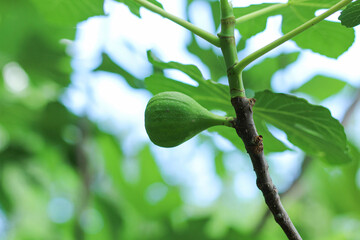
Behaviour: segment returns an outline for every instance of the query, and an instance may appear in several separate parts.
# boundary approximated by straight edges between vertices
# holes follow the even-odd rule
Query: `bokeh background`
[[[226,84],[226,70],[219,50],[175,24],[144,9],[140,10],[141,19],[131,13],[126,5],[113,1],[72,1],[64,0],[53,3],[32,0],[0,1],[0,239],[130,239],[285,239],[285,236],[269,214],[255,183],[255,175],[248,157],[231,142],[212,131],[206,131],[178,147],[170,149],[159,148],[150,142],[145,132],[143,115],[146,104],[152,95],[145,88],[143,79],[159,70],[148,62],[147,50],[163,61],[174,61],[198,66],[205,78]],[[284,132],[269,125],[270,131],[285,143],[289,150],[267,154],[271,175],[282,196],[284,205],[304,239],[360,240],[360,172],[357,160],[345,165],[333,166],[308,157],[288,141]],[[360,148],[360,106],[359,102],[360,70],[358,66],[360,49],[359,30],[357,26],[355,42],[349,50],[336,59],[331,59],[308,50],[302,50],[291,40],[252,64],[254,76],[266,80],[265,87],[276,92],[291,93],[307,99],[311,103],[324,105],[330,109],[333,116],[343,122],[350,141],[356,150]],[[166,10],[216,34],[219,14],[218,1],[186,0],[162,1]],[[268,18],[265,31],[254,36],[243,36],[236,31],[240,58],[280,36],[281,15]],[[165,76],[194,85],[194,81],[179,70],[161,70]],[[286,2],[282,1],[234,1],[233,5],[240,7],[268,2]],[[302,85],[315,79],[320,85]],[[336,13],[329,21],[338,21]]]

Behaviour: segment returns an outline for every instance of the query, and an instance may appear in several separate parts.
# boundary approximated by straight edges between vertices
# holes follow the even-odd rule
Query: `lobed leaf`
[[[259,33],[264,31],[266,27],[267,19],[270,16],[279,14],[274,11],[275,12],[269,12],[266,14],[262,14],[236,25],[236,29],[240,32],[242,39],[248,39],[253,36]],[[234,14],[236,18],[241,17],[246,15],[274,5],[277,3],[265,3],[263,4],[251,5],[247,7],[243,8],[234,8]]]
[[[168,186],[165,182],[161,174],[154,158],[150,150],[149,146],[144,146],[144,148],[139,151],[136,161],[139,178],[134,179],[134,181],[129,181],[124,173],[126,171],[123,154],[121,148],[117,139],[110,135],[99,133],[95,140],[100,152],[105,160],[104,162],[104,166],[114,187],[121,195],[121,199],[127,202],[127,206],[130,205],[139,212],[148,217],[161,218],[170,211],[179,206],[181,202],[178,190],[174,187]],[[144,195],[153,185],[159,185],[167,189],[167,191],[162,199],[154,203],[149,202]]]
[[[251,68],[243,72],[243,79],[245,87],[251,89],[255,91],[261,91],[267,89],[271,89],[271,81],[272,77],[277,71],[285,68],[289,65],[297,60],[300,52],[295,52],[293,53],[283,53],[275,57],[271,58],[267,58],[258,64],[255,65]]]
[[[287,135],[289,141],[303,150],[308,154],[321,159],[327,162],[336,164],[350,162],[351,158],[348,152],[347,141],[343,126],[335,119],[331,115],[330,111],[324,107],[310,104],[304,99],[299,98],[290,95],[270,92],[266,91],[256,93],[255,97],[257,101],[254,107],[254,118],[259,122],[263,121],[272,125],[284,131]]]
[[[31,0],[31,1],[37,9],[40,14],[49,22],[55,25],[63,27],[69,27],[73,29],[76,25],[76,24],[89,18],[90,17],[98,15],[104,15],[103,6],[105,0],[95,0],[89,1],[85,0],[81,0],[75,1],[67,0],[47,1],[45,4],[44,1],[36,0]]]
[[[358,0],[356,1],[351,3],[344,9],[339,17],[339,19],[341,22],[341,24],[349,28],[355,27],[356,26],[360,24],[360,0]]]
[[[319,53],[328,57],[333,58],[338,58],[342,54],[348,50],[353,43],[355,38],[355,34],[353,29],[348,29],[343,27],[338,23],[327,21],[325,20],[313,26],[297,36],[292,39],[298,46],[304,49],[309,49],[314,52]],[[291,12],[287,12],[283,14],[283,20],[282,29],[283,33],[287,33],[304,23],[311,18],[315,16],[315,9],[308,9],[305,7],[298,7]]]
[[[145,79],[145,86],[151,93],[156,94],[161,92],[170,91],[177,91],[185,94],[191,97],[204,107],[210,110],[220,110],[226,112],[229,116],[234,116],[234,111],[231,105],[230,100],[230,96],[228,90],[228,86],[222,84],[216,83],[210,80],[207,80],[201,83],[197,87],[171,79],[166,77],[161,74],[155,74]]]
[[[137,78],[124,69],[118,64],[116,64],[106,53],[102,53],[102,63],[93,71],[104,71],[113,73],[118,74],[123,77],[128,84],[133,88],[138,89],[144,88],[144,81],[141,80]]]
[[[200,70],[194,65],[187,65],[172,61],[167,63],[163,62],[159,59],[150,51],[148,51],[147,54],[149,62],[155,67],[157,67],[161,69],[175,69],[180,71],[184,73],[194,80],[199,83],[205,81],[205,79],[202,74]]]
[[[344,28],[338,23],[327,21],[325,20],[313,26],[294,38],[293,39],[300,48],[312,50],[314,52],[319,53],[328,57],[335,58],[339,57],[343,53],[351,46],[355,38],[354,30]],[[317,10],[323,9],[327,9],[339,2],[338,0],[333,0],[329,1],[325,0],[319,0],[315,1],[309,0],[295,0],[290,2],[290,6],[279,11],[283,15],[282,27],[282,31],[284,34],[294,29],[314,17]]]
[[[118,0],[116,1],[121,2],[125,4],[129,9],[132,13],[140,18],[140,9],[141,5],[133,0]],[[161,8],[163,8],[162,4],[155,0],[146,0]]]
[[[301,92],[309,95],[321,101],[341,91],[346,85],[346,83],[338,79],[320,75],[317,75],[307,82],[298,88],[293,90],[292,92]]]
[[[280,15],[283,17],[281,29],[284,35],[287,33],[311,19],[315,17],[316,10],[327,9],[339,2],[338,0],[319,0],[315,1],[311,0],[292,0],[285,6],[276,10],[266,12],[255,17],[235,27],[240,31],[240,32],[243,37],[248,38],[264,30],[266,26],[267,18],[271,16]],[[355,34],[353,29],[345,29],[341,24],[324,20],[303,32],[292,39],[300,48],[311,50],[331,58],[336,58],[348,50],[353,43],[355,38]],[[258,5],[251,5],[246,8],[240,8],[234,9],[235,14],[237,17],[255,11],[264,9],[274,4],[262,4]]]
[[[192,33],[192,38],[190,44],[187,45],[187,50],[191,53],[193,54],[201,60],[208,68],[210,72],[211,78],[212,80],[216,82],[222,77],[226,76],[226,68],[225,63],[223,57],[216,54],[211,48],[207,49],[204,49],[200,47],[195,38],[193,34]]]

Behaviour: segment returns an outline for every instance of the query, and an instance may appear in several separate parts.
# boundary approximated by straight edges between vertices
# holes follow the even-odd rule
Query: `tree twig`
[[[300,169],[300,173],[297,177],[291,184],[287,190],[279,194],[281,198],[285,196],[296,188],[301,179],[309,165],[312,159],[309,155],[305,155]],[[346,110],[343,117],[341,123],[345,128],[348,124],[349,120],[353,114],[355,110],[357,105],[360,101],[360,89],[358,89],[356,94],[352,102]],[[254,237],[259,233],[260,233],[262,228],[264,227],[267,220],[270,215],[270,211],[268,208],[254,229],[253,233],[250,235]]]
[[[235,128],[238,135],[241,138],[250,157],[257,177],[256,183],[258,188],[262,191],[266,203],[273,215],[276,221],[284,231],[289,240],[303,240],[297,231],[286,211],[282,205],[278,192],[271,179],[268,169],[268,164],[264,156],[262,136],[258,134],[254,124],[252,107],[255,103],[255,99],[249,99],[245,97],[233,97],[231,101],[236,113],[237,119],[236,118]]]
[[[304,174],[310,163],[312,159],[308,156],[306,155],[303,160],[300,168],[299,175],[295,178],[291,184],[284,192],[280,193],[279,192],[280,198],[282,198],[295,189],[298,185]],[[256,237],[261,231],[262,228],[264,227],[267,220],[271,213],[268,207],[266,211],[254,229],[251,235],[252,237]]]

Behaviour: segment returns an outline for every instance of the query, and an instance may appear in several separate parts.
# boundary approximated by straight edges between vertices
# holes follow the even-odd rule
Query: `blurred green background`
[[[205,132],[177,149],[160,149],[148,141],[143,126],[143,112],[147,101],[151,96],[142,79],[154,73],[160,73],[192,82],[182,74],[152,66],[147,60],[146,51],[151,49],[164,60],[196,64],[214,81],[224,82],[226,71],[218,51],[188,33],[182,34],[178,28],[174,30],[180,36],[168,34],[162,38],[159,25],[137,25],[139,20],[121,3],[107,1],[104,9],[102,0],[82,1],[61,0],[52,3],[38,0],[0,0],[0,240],[61,239],[195,239],[260,239],[287,239],[268,212],[262,196],[255,187],[255,178],[249,158],[230,142],[213,132]],[[307,157],[298,149],[286,142],[286,136],[276,128],[271,131],[287,144],[274,146],[268,153],[271,174],[282,195],[283,204],[304,239],[331,240],[360,240],[360,204],[359,139],[360,105],[356,104],[359,98],[360,77],[358,70],[328,59],[299,49],[290,43],[245,73],[248,79],[262,79],[261,85],[253,86],[251,80],[247,83],[249,94],[262,89],[296,93],[312,102],[330,107],[335,117],[341,120],[346,113],[345,123],[355,160],[347,165],[333,166]],[[205,20],[203,24],[216,31],[219,17],[217,1],[189,1],[176,1],[178,14],[197,22],[195,15]],[[344,69],[344,73],[337,70],[324,77],[324,69],[313,69],[305,73],[292,65],[306,56]],[[238,45],[242,55],[254,49],[252,43],[244,40],[253,36],[244,32]],[[136,35],[132,42],[126,33],[141,32],[151,40]],[[149,12],[141,11],[143,18],[147,19]],[[207,21],[212,12],[216,21]],[[165,21],[165,25],[173,29],[174,24]],[[319,88],[324,82],[329,86],[325,89]],[[166,47],[162,41],[171,44]]]

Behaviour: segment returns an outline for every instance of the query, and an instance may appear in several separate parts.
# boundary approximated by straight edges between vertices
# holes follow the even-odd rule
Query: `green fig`
[[[145,115],[145,127],[150,140],[155,144],[162,147],[174,147],[181,144],[207,128],[218,125],[225,125],[231,127],[233,118],[230,118],[216,115],[206,109],[189,96],[178,92],[162,92],[152,97],[146,106]]]

